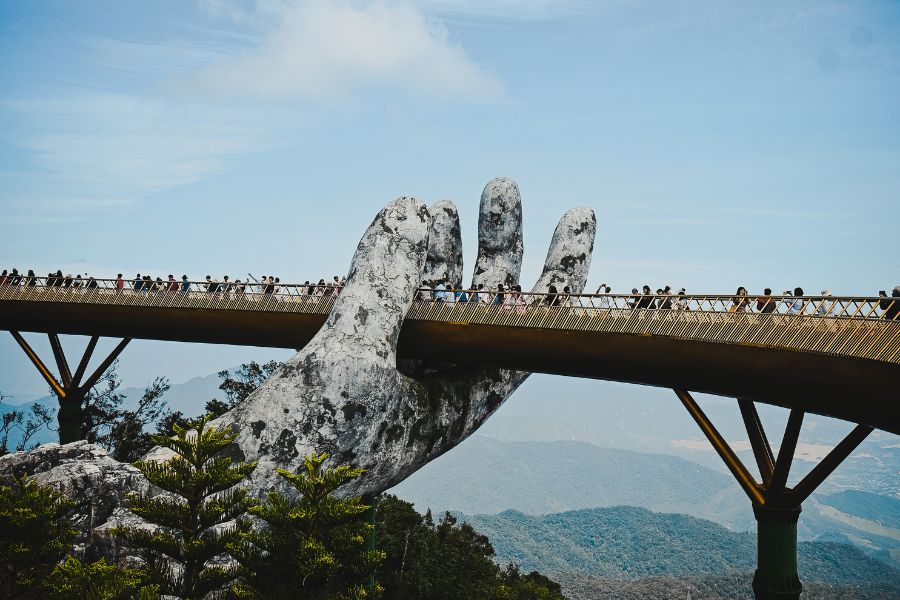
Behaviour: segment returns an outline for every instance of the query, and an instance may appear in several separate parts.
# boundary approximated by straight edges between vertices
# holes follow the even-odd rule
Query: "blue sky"
[[[536,275],[557,219],[567,208],[586,204],[598,212],[597,242],[589,287],[606,281],[618,292],[640,285],[685,287],[696,293],[802,286],[809,292],[872,293],[898,285],[896,233],[900,220],[900,6],[895,2],[811,2],[451,0],[409,2],[133,1],[0,2],[0,214],[5,225],[0,241],[1,267],[113,275],[117,272],[204,275],[277,273],[285,282],[344,273],[360,235],[377,210],[397,195],[454,200],[460,208],[468,267],[472,267],[480,190],[495,175],[517,178],[524,201],[526,283]],[[129,385],[141,385],[160,372],[178,381],[250,359],[284,355],[273,351],[140,342],[124,353],[121,370]],[[0,338],[0,389],[7,393],[43,393],[44,387],[8,336]]]

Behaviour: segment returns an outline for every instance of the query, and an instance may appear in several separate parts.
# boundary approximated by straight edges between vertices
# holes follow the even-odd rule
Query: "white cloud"
[[[96,198],[91,202],[116,202],[121,196],[131,198],[144,192],[186,184],[202,179],[222,169],[228,156],[262,147],[263,143],[246,113],[242,112],[239,118],[227,108],[172,103],[164,99],[103,92],[69,92],[52,98],[12,101],[5,103],[3,108],[18,115],[29,126],[16,133],[11,141],[28,152],[43,171],[62,183],[92,186],[87,189],[102,189],[114,199]]]
[[[283,100],[300,99],[318,101],[346,100],[364,88],[399,88],[430,95],[479,100],[502,96],[502,84],[470,59],[460,45],[451,40],[445,28],[425,17],[413,3],[405,0],[398,1],[303,0],[295,3],[259,3],[256,10],[267,17],[244,22],[268,23],[258,45],[239,57],[226,59],[200,72],[193,84],[211,94],[261,99]]]

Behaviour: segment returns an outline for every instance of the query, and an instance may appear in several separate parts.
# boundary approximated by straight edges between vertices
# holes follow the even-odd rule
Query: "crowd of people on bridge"
[[[63,275],[61,269],[40,278],[31,269],[23,276],[16,267],[8,270],[4,269],[0,275],[0,285],[7,286],[49,287],[68,289],[94,289],[98,288],[145,293],[156,292],[185,292],[200,291],[212,293],[243,293],[278,294],[281,290],[281,281],[279,277],[264,274],[258,280],[251,276],[245,281],[225,275],[220,279],[207,275],[204,282],[193,282],[185,274],[178,280],[170,273],[166,279],[138,273],[132,278],[127,278],[121,273],[117,274],[114,280],[100,279],[85,274]],[[325,296],[338,295],[345,282],[345,278],[334,276],[331,280],[319,279],[318,283],[307,281],[299,288],[302,293],[312,296]]]
[[[509,286],[498,284],[496,288],[488,289],[481,283],[470,290],[446,281],[431,281],[423,280],[416,299],[445,303],[479,303],[499,306],[505,309],[524,313],[526,305],[540,304],[550,307],[569,307],[610,309],[613,305],[610,286],[604,283],[599,286],[594,294],[573,294],[568,285],[560,292],[555,285],[549,285],[546,291],[527,300],[519,285]],[[832,295],[829,290],[822,290],[820,298],[811,301],[800,286],[784,292],[779,296],[774,296],[771,288],[765,288],[761,295],[751,297],[745,287],[740,286],[725,309],[729,312],[770,314],[777,312],[780,302],[784,305],[784,313],[794,315],[811,313],[820,316],[838,316],[842,307],[835,301],[827,301]],[[641,290],[633,288],[626,301],[628,309],[688,311],[691,307],[685,288],[681,288],[676,294],[669,285],[652,292],[650,285],[644,285]],[[880,291],[878,307],[883,318],[893,320],[900,318],[900,286],[896,286],[888,298],[886,291]]]
[[[95,277],[84,274],[63,274],[61,269],[40,278],[30,269],[24,275],[14,268],[0,273],[0,286],[37,286],[70,289],[111,289],[141,293],[159,292],[182,293],[199,292],[229,294],[252,293],[270,295],[286,292],[278,276],[264,275],[257,279],[251,275],[247,280],[232,279],[227,275],[217,278],[207,275],[202,283],[192,282],[186,274],[177,279],[170,273],[166,279],[138,273],[132,278],[125,278],[120,272],[113,281],[103,280],[102,286]],[[605,309],[615,307],[609,284],[600,284],[594,295],[573,293],[568,285],[559,291],[555,285],[549,285],[544,293],[536,295],[523,294],[521,286],[499,284],[493,288],[487,288],[482,284],[469,289],[447,281],[423,281],[417,295],[418,300],[446,303],[474,303],[497,306],[502,309],[523,313],[528,305],[540,304],[549,307],[589,307]],[[800,286],[776,296],[766,287],[759,296],[750,296],[747,289],[741,285],[725,308],[730,313],[754,312],[764,314],[779,312],[796,315],[838,316],[843,309],[838,302],[827,300],[832,294],[824,289],[815,301],[811,301]],[[648,284],[639,289],[634,287],[624,301],[628,308],[639,310],[691,311],[691,304],[684,288],[676,292],[669,286],[652,290]],[[306,281],[302,284],[289,286],[297,295],[320,297],[338,296],[345,283],[345,278],[335,275],[329,280],[322,278],[316,282]],[[896,286],[889,296],[885,290],[879,291],[878,308],[883,319],[900,320],[900,286]],[[778,310],[779,304],[783,305],[783,311]]]

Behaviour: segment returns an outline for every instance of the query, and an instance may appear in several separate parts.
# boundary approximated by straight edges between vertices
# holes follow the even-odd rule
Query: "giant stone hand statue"
[[[350,464],[366,469],[366,474],[341,491],[345,494],[373,494],[388,489],[469,436],[516,390],[529,373],[486,367],[423,368],[412,361],[404,361],[398,369],[397,344],[402,323],[423,277],[461,285],[462,259],[459,219],[455,206],[447,200],[434,204],[430,211],[417,199],[400,197],[379,212],[359,243],[343,290],[338,297],[323,329],[248,399],[212,423],[217,426],[233,428],[239,435],[232,450],[236,457],[259,462],[248,487],[258,496],[282,484],[275,468],[296,469],[309,452],[329,452],[334,464]],[[149,487],[137,469],[114,461],[94,445],[78,442],[64,446],[46,446],[0,459],[0,478],[12,471],[27,471],[41,483],[56,486],[80,504],[74,519],[85,543],[105,537],[116,523],[132,517],[121,505],[126,492]],[[482,193],[479,221],[479,248],[472,284],[491,289],[518,284],[523,251],[521,202],[516,182],[502,177],[489,182]],[[544,293],[550,284],[580,293],[587,279],[596,227],[594,213],[585,207],[566,211],[555,230],[542,273],[533,289]],[[156,448],[146,456],[150,459],[166,459],[166,450]]]
[[[260,494],[281,482],[274,468],[297,469],[308,452],[328,452],[335,464],[354,464],[367,472],[343,492],[348,494],[377,493],[390,488],[473,433],[527,377],[529,373],[490,368],[454,368],[413,378],[398,370],[397,343],[403,319],[415,297],[423,276],[461,285],[462,259],[459,220],[455,206],[447,200],[436,203],[430,211],[418,200],[402,196],[381,210],[361,239],[351,265],[346,284],[326,322],[315,338],[244,402],[213,422],[216,426],[234,428],[239,434],[235,451],[241,458],[260,461],[250,486]],[[479,221],[479,251],[472,283],[490,289],[518,284],[523,250],[521,202],[518,187],[512,179],[501,178],[490,181],[482,194]],[[580,292],[587,279],[596,226],[593,210],[578,207],[565,213],[555,230],[543,270],[533,290],[545,292],[550,284]],[[154,451],[149,458],[164,458],[163,451]]]

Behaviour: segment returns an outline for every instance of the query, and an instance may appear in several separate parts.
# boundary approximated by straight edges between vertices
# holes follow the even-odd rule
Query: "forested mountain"
[[[750,506],[742,492],[729,476],[677,457],[600,447],[582,442],[504,442],[476,435],[445,455],[430,463],[391,491],[397,495],[413,502],[421,509],[429,507],[436,511],[452,510],[467,513],[496,513],[510,508],[530,514],[546,514],[576,509],[628,505],[641,507],[661,512],[678,512],[709,519],[734,529],[743,530],[753,526],[754,520]]]
[[[751,583],[753,573],[747,572],[720,576],[680,577],[656,576],[627,581],[581,574],[570,574],[556,577],[563,587],[568,600],[747,600],[753,598]],[[807,581],[803,583],[803,600],[897,600],[896,590],[871,585],[849,586]]]
[[[582,442],[504,442],[477,435],[428,465],[393,489],[393,493],[415,503],[421,511],[428,507],[436,511],[450,510],[471,514],[500,512],[510,508],[529,514],[543,514],[586,508],[632,505],[659,512],[681,513],[710,520],[736,531],[754,530],[755,523],[749,502],[731,476],[676,457],[600,447]],[[900,500],[863,491],[846,491],[833,495],[816,494],[804,504],[798,526],[799,539],[852,543],[871,555],[896,566],[900,557]]]
[[[499,563],[516,562],[525,570],[537,570],[558,576],[574,598],[603,597],[585,595],[585,589],[613,589],[617,581],[629,581],[651,577],[679,578],[700,590],[705,586],[710,589],[721,586],[722,598],[746,598],[756,559],[756,540],[753,534],[730,531],[712,522],[676,514],[662,514],[635,507],[614,507],[580,510],[542,516],[529,516],[517,511],[507,511],[493,515],[459,516],[490,539]],[[857,589],[860,598],[880,598],[879,594],[900,594],[900,572],[846,544],[818,542],[801,542],[798,547],[798,569],[802,580],[823,589],[845,586]],[[642,589],[649,594],[654,587],[652,580],[620,586],[636,592]]]

